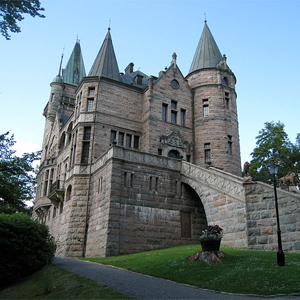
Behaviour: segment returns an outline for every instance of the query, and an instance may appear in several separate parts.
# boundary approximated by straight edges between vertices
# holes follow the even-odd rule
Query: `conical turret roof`
[[[86,75],[83,58],[80,45],[79,40],[77,40],[70,57],[65,69],[64,68],[63,75],[63,79],[65,83],[68,83],[74,85],[78,85],[82,78],[86,76]]]
[[[121,79],[117,62],[113,46],[110,32],[110,28],[108,28],[108,32],[99,51],[91,69],[89,73],[89,76],[101,76],[112,79],[116,80],[121,81]]]
[[[222,60],[222,56],[220,51],[216,43],[212,34],[211,33],[206,21],[205,20],[205,25],[196,50],[193,61],[190,68],[189,73],[203,68],[207,68],[216,67],[218,63]]]

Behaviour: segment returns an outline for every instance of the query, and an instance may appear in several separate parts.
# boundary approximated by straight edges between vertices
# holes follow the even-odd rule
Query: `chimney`
[[[129,64],[125,69],[124,72],[125,70],[125,74],[128,74],[133,72],[133,69],[134,65],[132,62],[130,63]]]

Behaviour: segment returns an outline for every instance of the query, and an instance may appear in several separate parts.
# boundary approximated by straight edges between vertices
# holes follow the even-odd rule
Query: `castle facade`
[[[48,225],[58,244],[57,254],[61,256],[108,256],[148,250],[183,244],[198,243],[201,230],[209,223],[214,222],[227,229],[229,244],[245,246],[247,242],[246,213],[239,208],[239,201],[233,208],[234,216],[214,212],[220,207],[205,201],[210,197],[196,186],[197,178],[207,182],[218,173],[225,180],[232,179],[221,192],[213,188],[209,194],[217,201],[230,201],[225,199],[228,195],[234,199],[238,197],[238,189],[231,194],[241,173],[239,133],[235,85],[237,79],[227,64],[226,56],[222,55],[206,22],[188,74],[184,76],[181,72],[174,52],[170,66],[156,76],[149,76],[140,71],[134,70],[134,63],[129,63],[122,74],[119,69],[109,29],[90,71],[86,76],[80,44],[76,43],[65,69],[60,69],[52,83],[49,100],[44,110],[45,124],[42,153],[33,217]],[[191,173],[199,175],[192,179],[187,179]],[[190,172],[184,175],[183,167]],[[244,224],[238,227],[233,224]]]

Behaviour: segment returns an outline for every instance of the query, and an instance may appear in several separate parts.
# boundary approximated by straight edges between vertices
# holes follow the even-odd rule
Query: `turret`
[[[194,94],[194,122],[195,138],[194,143],[195,159],[194,163],[203,166],[211,166],[219,168],[227,172],[240,176],[241,171],[239,135],[235,87],[236,81],[235,76],[227,64],[226,55],[222,56],[220,51],[205,21],[204,27],[189,73],[186,78]]]

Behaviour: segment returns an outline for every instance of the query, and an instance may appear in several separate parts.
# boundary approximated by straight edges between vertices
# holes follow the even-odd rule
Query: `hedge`
[[[51,263],[55,253],[56,247],[53,237],[51,237],[47,226],[31,219],[28,215],[21,213],[10,215],[0,213],[0,286],[2,287],[14,282],[20,278],[29,275],[43,267],[45,265]]]

